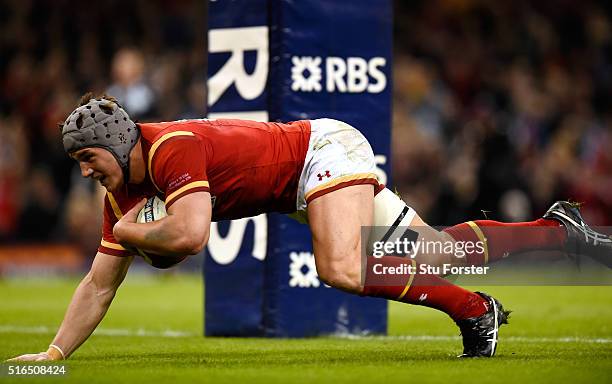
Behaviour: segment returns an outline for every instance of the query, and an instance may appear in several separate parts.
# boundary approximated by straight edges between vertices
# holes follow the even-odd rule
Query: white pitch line
[[[123,329],[101,328],[94,331],[94,335],[109,336],[127,336],[150,337],[166,337],[171,338],[200,336],[196,333],[173,330],[153,331],[142,329]],[[28,327],[24,326],[4,325],[0,325],[0,334],[5,333],[41,334],[56,334],[57,329],[44,326],[32,326]]]
[[[142,329],[125,329],[101,328],[94,332],[95,335],[106,336],[125,336],[148,337],[163,337],[167,338],[190,337],[201,336],[201,334],[175,330],[153,331]],[[404,341],[457,341],[461,340],[461,336],[425,335],[408,335],[386,336],[367,336],[342,334],[330,335],[333,338],[352,340],[371,340]],[[525,343],[588,343],[603,344],[612,343],[612,339],[608,338],[568,337],[534,337],[510,336],[508,337],[503,337],[502,341]],[[44,326],[30,326],[0,325],[0,334],[12,333],[31,334],[55,334],[57,329]]]
[[[532,337],[511,336],[507,337],[502,337],[503,341],[526,343],[604,343],[602,344],[612,343],[612,339],[608,338],[571,337],[559,337],[555,338],[549,337]],[[402,341],[456,341],[461,340],[461,336],[416,335],[377,336],[343,335],[335,335],[332,337],[351,340],[387,340],[391,341],[395,340]]]

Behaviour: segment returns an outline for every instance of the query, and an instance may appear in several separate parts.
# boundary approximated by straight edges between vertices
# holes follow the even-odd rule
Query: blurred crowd
[[[512,1],[458,0],[427,0],[396,2],[395,23],[393,167],[395,185],[406,200],[416,207],[431,224],[448,225],[474,217],[518,221],[541,215],[553,201],[564,198],[586,203],[582,209],[590,222],[600,225],[612,225],[612,26],[610,16],[611,3],[572,0]]]
[[[102,198],[104,192],[100,186],[79,176],[78,166],[64,154],[58,125],[72,110],[81,95],[90,90],[115,96],[136,120],[143,121],[203,117],[205,113],[205,3],[201,1],[122,1],[84,2],[65,0],[0,0],[0,241],[79,241],[87,251],[95,248],[99,242]]]
[[[610,7],[590,1],[523,1],[432,0],[396,2],[395,23],[393,179],[398,191],[432,224],[453,224],[476,216],[517,221],[541,214],[552,201],[561,198],[588,202],[585,215],[598,224],[612,224],[612,150],[612,119],[610,104],[612,85]],[[201,117],[205,115],[205,1],[128,1],[81,2],[66,0],[0,0],[0,241],[78,241],[89,250],[99,242],[101,187],[81,178],[77,166],[63,152],[58,126],[85,91],[105,92],[118,98],[136,120],[145,121]]]

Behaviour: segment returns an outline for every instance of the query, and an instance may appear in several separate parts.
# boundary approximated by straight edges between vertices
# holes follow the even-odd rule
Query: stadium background
[[[612,118],[610,104],[612,89],[612,29],[609,3],[590,1],[529,1],[495,2],[472,0],[439,0],[435,1],[395,1],[394,22],[392,186],[430,223],[442,226],[485,215],[499,220],[520,220],[541,215],[553,200],[570,198],[588,202],[583,215],[595,225],[612,224],[612,152]],[[89,3],[73,1],[26,1],[0,0],[0,278],[30,274],[37,278],[47,272],[70,270],[78,277],[89,265],[99,242],[103,190],[96,184],[80,177],[77,166],[64,154],[57,125],[71,111],[80,95],[87,90],[104,91],[119,98],[137,121],[148,121],[203,117],[205,110],[205,42],[204,3],[199,1],[110,1]],[[574,311],[594,320],[586,334],[609,340],[600,347],[561,348],[560,359],[566,363],[576,352],[610,357],[609,311],[596,306],[609,306],[610,300],[602,287],[588,293],[590,302],[569,310],[552,311],[561,325],[538,334],[544,337],[580,335]],[[200,283],[188,278],[165,291],[148,282],[126,287],[125,295],[133,300],[131,305],[118,303],[118,308],[144,311],[145,304],[154,307],[155,300],[138,296],[143,286],[170,301]],[[392,307],[391,334],[448,333],[449,329],[431,321],[430,312],[411,312],[411,321]],[[36,298],[37,285],[11,283],[2,286],[3,297],[21,297],[30,301],[32,318],[24,324],[39,325],[35,309],[49,308],[42,298]],[[74,284],[54,281],[45,286],[50,302],[60,302],[44,322],[57,325]],[[138,322],[144,329],[186,328],[198,330],[192,309],[179,312],[184,320],[172,319],[159,326],[150,319]],[[523,308],[535,318],[545,318],[549,307],[540,308],[528,290],[514,287],[503,292],[522,298]],[[544,293],[544,302],[585,300],[580,291],[557,290],[563,294]],[[113,314],[108,326],[127,327],[134,319]],[[22,312],[9,310],[0,316],[0,326],[21,321],[9,317]],[[607,363],[590,372],[609,378],[612,367]],[[515,332],[515,337],[543,331],[535,326]],[[448,346],[436,345],[426,356],[447,352]],[[96,355],[95,347],[85,344],[82,356]],[[200,263],[196,260],[184,269],[197,270]],[[0,348],[17,352],[16,343]],[[218,341],[211,341],[212,349],[225,347]],[[585,368],[578,360],[568,368]],[[458,339],[451,339],[451,348],[457,348]],[[3,340],[23,338],[19,333]],[[48,334],[36,337],[48,343]],[[127,353],[139,356],[139,349]],[[198,296],[189,303],[202,302]]]
[[[492,2],[468,1],[402,1],[395,5],[394,100],[392,165],[394,186],[431,224],[447,225],[482,216],[481,209],[498,219],[517,220],[541,214],[551,202],[562,197],[589,202],[584,215],[595,224],[609,226],[612,215],[612,154],[607,149],[611,146],[612,36],[608,5],[588,1]],[[105,91],[120,98],[133,116],[140,121],[168,120],[204,116],[205,94],[203,2],[126,2],[112,1],[88,4],[66,1],[3,1],[0,5],[0,237],[3,242],[78,242],[88,256],[97,245],[99,232],[100,187],[79,177],[76,166],[63,154],[57,122],[63,120],[85,90]]]

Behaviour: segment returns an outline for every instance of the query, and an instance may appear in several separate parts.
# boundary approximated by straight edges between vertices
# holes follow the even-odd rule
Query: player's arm
[[[208,241],[212,211],[210,192],[198,191],[183,196],[174,202],[168,209],[168,216],[160,220],[144,224],[136,222],[137,215],[144,204],[144,200],[135,206],[118,221],[113,228],[114,239],[125,246],[137,248],[160,255],[177,255],[198,254]]]
[[[57,348],[51,347],[45,352],[22,355],[10,360],[15,361],[34,361],[57,360],[62,359],[62,353],[66,359],[91,335],[106,313],[113,299],[118,288],[124,279],[133,258],[113,256],[98,252],[95,258],[90,271],[80,283],[75,292],[69,305],[62,323],[52,343]]]

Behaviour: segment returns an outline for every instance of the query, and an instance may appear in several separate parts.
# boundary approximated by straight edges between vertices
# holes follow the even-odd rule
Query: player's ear
[[[60,133],[64,132],[63,131],[64,123],[60,122],[61,123],[57,123]]]

